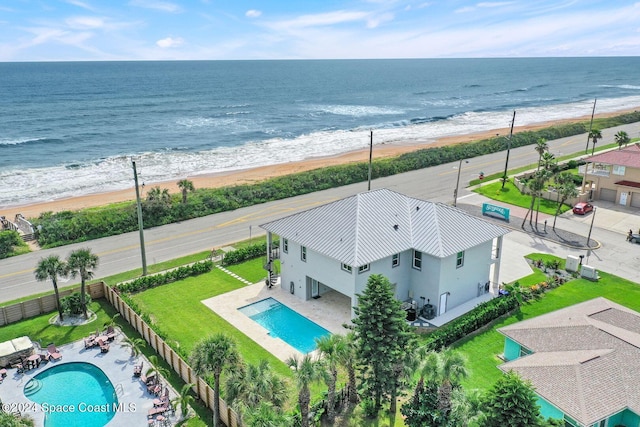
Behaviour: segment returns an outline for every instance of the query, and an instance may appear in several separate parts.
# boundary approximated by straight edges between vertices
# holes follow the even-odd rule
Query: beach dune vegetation
[[[193,191],[185,203],[184,194],[169,194],[167,190],[157,187],[150,189],[143,205],[144,226],[148,228],[199,217],[345,185],[366,181],[368,177],[368,162],[360,162],[321,168],[280,177],[276,177],[255,183],[216,188],[201,188]],[[135,202],[131,201],[95,208],[55,213],[47,212],[29,220],[38,228],[37,237],[39,245],[44,248],[53,247],[135,231],[138,227]],[[423,149],[393,157],[374,160],[372,170],[373,179],[411,171],[506,150],[508,142],[502,136],[478,141]],[[540,139],[549,140],[586,133],[588,124],[583,122],[553,126],[538,130],[515,133],[511,139],[511,149],[534,144]],[[640,110],[596,122],[600,128],[610,127],[640,121]]]

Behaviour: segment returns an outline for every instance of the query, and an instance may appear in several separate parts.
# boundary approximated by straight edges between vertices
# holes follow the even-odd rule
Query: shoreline
[[[287,175],[319,168],[337,165],[368,161],[369,152],[368,147],[335,155],[310,158],[298,161],[204,175],[193,175],[184,177],[193,182],[195,188],[215,188],[233,185],[253,183],[275,177]],[[90,194],[68,198],[4,207],[0,213],[12,221],[18,212],[28,218],[36,217],[45,212],[73,211],[82,209],[135,200],[135,190],[133,186],[129,189]],[[509,132],[509,127],[476,133],[446,136],[430,142],[418,140],[399,141],[399,142],[374,145],[373,159],[392,157],[426,148],[457,144],[495,137],[496,134],[505,135]],[[514,127],[514,133],[539,129],[562,124],[579,122],[591,119],[590,114],[581,117],[548,121],[534,124]],[[178,193],[177,180],[148,183],[147,189],[157,186],[168,189],[171,194]],[[605,118],[635,111],[639,108],[633,107],[627,109],[594,115],[595,118]]]

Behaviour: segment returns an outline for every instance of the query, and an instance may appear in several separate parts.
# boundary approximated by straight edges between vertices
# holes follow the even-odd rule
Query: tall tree
[[[278,411],[281,410],[288,397],[287,392],[287,386],[282,377],[273,372],[267,360],[261,360],[258,365],[251,364],[239,363],[236,367],[227,377],[225,384],[225,395],[228,404],[236,409],[239,414],[244,418],[245,413],[251,412],[260,406],[261,402],[268,402],[272,408]]]
[[[41,281],[51,280],[53,285],[55,295],[56,305],[59,315],[60,321],[63,321],[63,311],[60,302],[59,291],[57,283],[58,277],[66,275],[67,267],[64,261],[57,255],[50,255],[45,258],[41,258],[37,265],[35,272],[35,276],[36,280]]]
[[[309,427],[309,415],[310,393],[309,386],[322,378],[322,365],[312,358],[311,354],[307,354],[300,358],[296,355],[287,359],[286,363],[294,372],[294,376],[297,384],[298,392],[298,401],[301,417],[301,427]]]
[[[536,200],[545,186],[545,182],[547,178],[547,171],[543,169],[535,172],[529,179],[526,184],[526,188],[527,187],[531,195],[531,203],[529,208],[523,220],[521,227],[523,228],[526,221],[530,214],[529,222],[532,227],[533,217],[533,212]]]
[[[537,403],[537,398],[531,383],[522,379],[517,373],[510,371],[502,376],[487,392],[484,398],[484,418],[481,424],[484,427],[501,427],[505,426],[514,427],[534,427],[542,425],[543,421],[540,415],[539,407]]]
[[[538,169],[540,169],[541,165],[541,160],[543,155],[548,149],[549,148],[547,143],[545,139],[541,138],[540,138],[536,141],[536,145],[534,148],[535,150],[539,155]]]
[[[630,141],[630,138],[626,131],[622,131],[618,131],[615,136],[615,140],[619,147],[619,151],[621,149],[624,144],[625,148]]]
[[[588,137],[591,139],[593,144],[592,149],[592,155],[594,154],[596,143],[597,145],[598,140],[602,139],[603,138],[600,130],[598,129],[592,129],[589,133]]]
[[[356,365],[357,361],[356,344],[355,333],[351,331],[346,335],[344,337],[345,346],[343,352],[338,353],[338,359],[341,366],[346,370],[348,378],[347,387],[347,399],[350,405],[358,402],[357,384],[356,375]]]
[[[573,175],[569,172],[562,172],[554,178],[556,185],[556,192],[558,196],[557,202],[557,208],[554,215],[553,229],[555,230],[556,220],[559,214],[563,204],[569,199],[573,198],[578,196],[578,191],[575,184],[573,180]]]
[[[214,427],[218,427],[222,425],[220,417],[220,407],[219,403],[220,395],[220,379],[222,372],[232,369],[239,361],[240,357],[234,340],[223,334],[219,333],[208,337],[197,343],[192,351],[189,359],[192,367],[199,376],[212,375],[214,380]]]
[[[552,177],[556,174],[557,168],[557,162],[554,155],[547,151],[542,154],[539,160],[539,167],[542,167],[543,170],[547,172],[545,177],[545,181]],[[536,213],[536,217],[535,221],[537,228],[540,207],[540,203],[542,198],[541,193],[537,200]],[[545,189],[543,188],[541,191]]]
[[[321,360],[326,366],[326,374],[324,379],[328,388],[327,395],[327,422],[332,425],[335,420],[336,388],[338,373],[338,366],[343,353],[348,351],[345,337],[338,334],[326,335],[316,340],[317,347],[321,356]]]
[[[99,261],[99,257],[88,248],[81,248],[71,252],[67,258],[67,269],[72,278],[79,276],[81,281],[80,297],[80,301],[86,320],[88,316],[86,300],[86,294],[85,290],[86,286],[86,281],[92,279],[94,274],[93,271],[98,265]]]
[[[371,403],[371,409],[367,415],[372,416],[381,409],[382,399],[388,397],[396,382],[397,376],[395,370],[398,364],[404,360],[405,353],[413,351],[413,344],[412,335],[405,319],[407,314],[401,308],[401,303],[395,298],[389,279],[379,274],[371,274],[362,295],[358,295],[359,301],[359,306],[354,308],[357,315],[353,322],[356,338],[356,351],[361,379],[362,389],[362,396]]]
[[[185,204],[187,203],[187,196],[188,192],[192,192],[196,190],[192,181],[185,179],[181,179],[183,180],[178,181],[177,185],[181,191],[182,195],[182,203]]]

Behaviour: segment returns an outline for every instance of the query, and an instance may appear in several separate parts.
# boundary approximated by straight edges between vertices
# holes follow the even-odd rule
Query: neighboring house
[[[504,358],[508,361],[499,367],[504,371],[514,370],[522,377],[532,382],[538,396],[542,416],[564,419],[566,425],[592,427],[640,427],[640,314],[604,298],[597,298],[498,329],[505,337]]]
[[[585,159],[589,163],[579,168],[580,174],[585,174],[583,192],[590,192],[590,199],[609,201],[622,205],[640,208],[640,144],[634,144],[623,149],[604,152]]]
[[[396,298],[402,301],[416,301],[418,308],[429,303],[434,306],[434,315],[440,315],[453,308],[487,293],[491,290],[490,281],[497,285],[503,235],[509,233],[507,229],[471,215],[451,206],[416,199],[385,189],[362,193],[261,225],[267,231],[268,253],[274,253],[271,249],[272,233],[280,236],[281,286],[304,301],[334,290],[350,298],[352,307],[357,306],[357,295],[363,292],[370,274],[383,274],[394,284]],[[492,280],[490,275],[492,265],[494,269]]]

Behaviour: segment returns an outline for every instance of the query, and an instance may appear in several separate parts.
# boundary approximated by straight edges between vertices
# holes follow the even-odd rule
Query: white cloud
[[[367,28],[372,29],[376,28],[382,23],[391,21],[394,19],[394,15],[391,13],[385,13],[387,14],[383,14],[370,17],[372,18],[367,19]]]
[[[370,17],[369,13],[354,11],[336,11],[326,13],[311,15],[303,15],[291,20],[286,20],[270,23],[269,26],[276,29],[284,29],[305,28],[322,26],[326,26],[357,21],[365,21]]]
[[[509,1],[505,2],[481,2],[477,4],[477,7],[486,8],[500,7],[510,5],[514,3],[515,2]]]
[[[253,9],[249,9],[245,14],[246,17],[252,18],[256,18],[261,16],[262,14],[262,12],[258,10]]]
[[[182,8],[178,5],[173,3],[167,2],[158,1],[150,0],[132,0],[129,4],[133,6],[150,9],[157,10],[165,12],[174,13],[178,13],[182,12]]]
[[[93,7],[86,3],[81,1],[75,0],[66,0],[67,3],[73,5],[87,10],[94,11],[95,9]]]
[[[102,18],[82,16],[68,18],[65,22],[69,28],[74,29],[90,29],[103,28],[105,25],[104,21]]]
[[[156,42],[156,45],[164,49],[169,48],[173,48],[178,47],[185,43],[183,39],[178,37],[179,38],[166,37],[168,38],[161,39]]]

